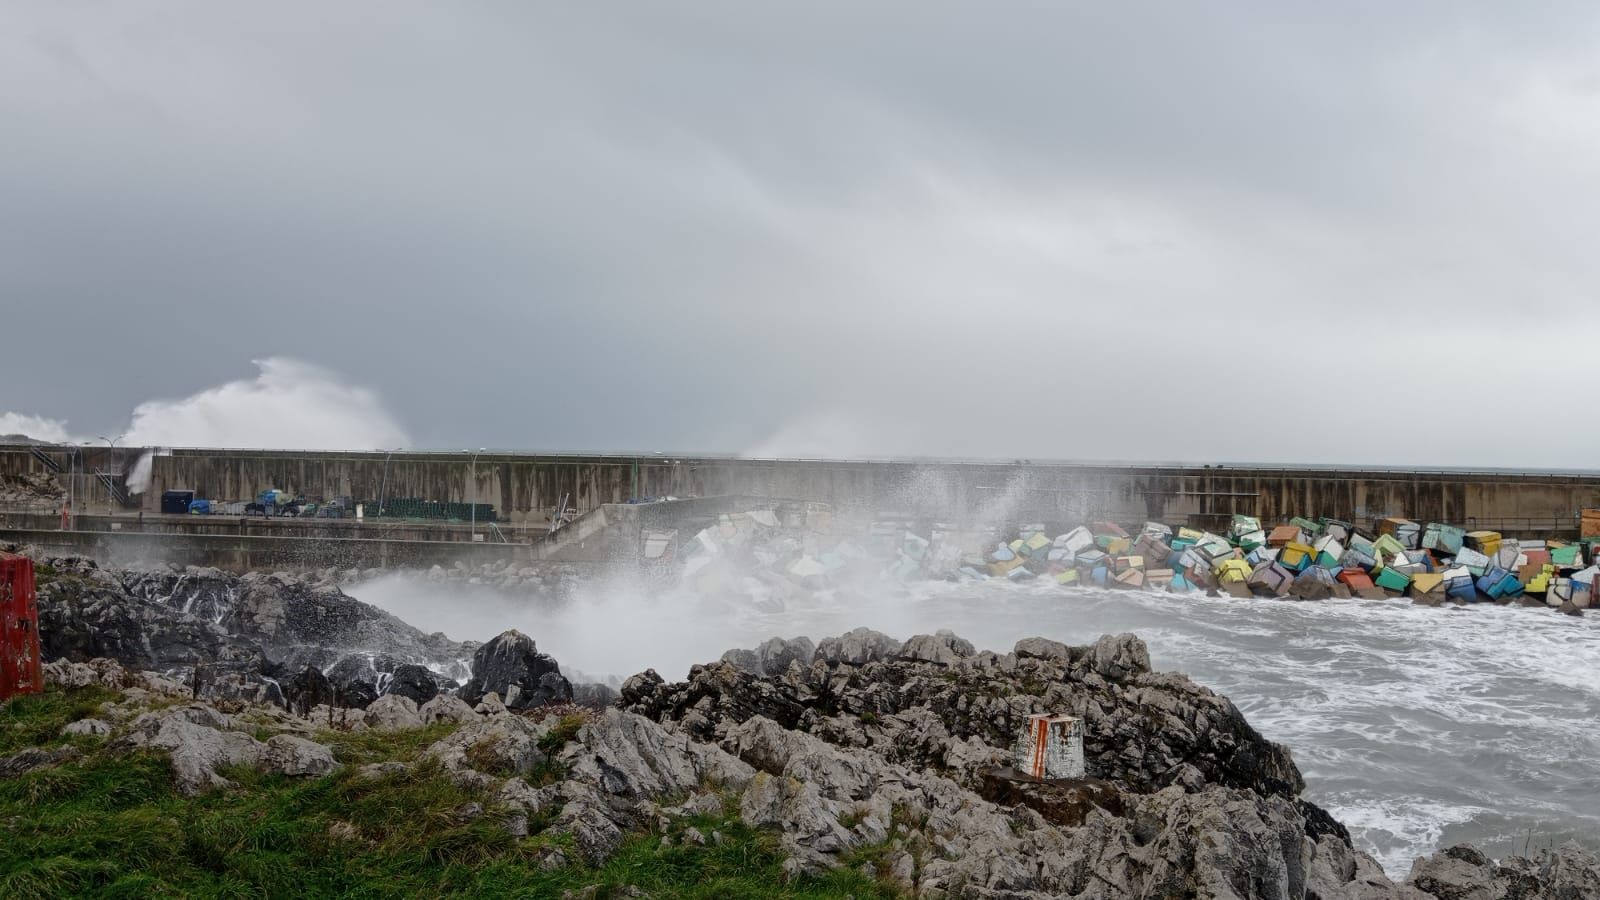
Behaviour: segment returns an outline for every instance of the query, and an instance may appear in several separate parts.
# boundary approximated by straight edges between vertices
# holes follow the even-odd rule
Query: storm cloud
[[[369,397],[382,436],[434,447],[725,451],[781,455],[890,455],[1519,466],[1592,466],[1588,389],[1600,258],[1588,245],[1600,228],[1600,15],[1589,5],[1404,4],[766,4],[284,3],[0,3],[0,412],[67,421],[64,433],[120,433],[140,405],[258,378],[252,359],[298,360],[326,371],[327,385],[303,396]],[[336,447],[368,438],[333,434],[347,418],[307,410],[307,443]]]

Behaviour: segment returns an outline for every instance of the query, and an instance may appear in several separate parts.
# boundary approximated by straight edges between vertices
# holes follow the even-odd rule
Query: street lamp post
[[[118,435],[115,439],[100,435],[98,439],[106,441],[112,456],[112,464],[116,466],[116,441],[125,436],[125,433]],[[108,502],[108,515],[114,514],[113,499],[110,488],[108,484],[107,496]],[[116,467],[120,470],[120,466]]]
[[[69,458],[69,470],[68,519],[71,530],[77,530],[76,507],[81,492],[76,489],[81,486],[79,482],[84,468],[83,451],[82,445],[75,441],[71,441],[72,454]]]
[[[388,465],[393,453],[402,448],[397,447],[386,451],[385,461],[380,480],[380,492],[378,500],[378,508],[375,515],[381,517],[383,513],[383,508],[386,497],[386,478]]]
[[[476,483],[475,468],[478,455],[485,451],[485,448],[479,448],[477,452],[473,454],[470,474],[471,486],[472,490],[471,495],[471,541],[476,542]]]

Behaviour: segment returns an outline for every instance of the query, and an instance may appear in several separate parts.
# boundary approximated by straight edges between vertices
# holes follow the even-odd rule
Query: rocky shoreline
[[[1416,861],[1404,883],[1395,883],[1334,818],[1302,796],[1304,782],[1289,750],[1261,737],[1229,700],[1179,674],[1152,671],[1145,643],[1132,634],[1108,635],[1085,647],[1030,637],[1004,652],[981,650],[949,631],[898,639],[863,628],[821,640],[777,638],[693,668],[681,682],[647,671],[626,680],[617,696],[575,688],[530,637],[512,631],[480,646],[422,633],[342,594],[283,579],[114,572],[71,560],[49,560],[39,593],[53,683],[64,688],[106,687],[119,693],[55,737],[0,759],[0,778],[36,778],[98,754],[165,753],[176,789],[191,795],[237,790],[240,766],[284,778],[339,778],[353,764],[335,752],[341,733],[439,731],[417,759],[360,763],[360,778],[401,778],[426,763],[482,795],[477,813],[502,824],[497,841],[535,856],[545,870],[600,867],[641,835],[658,835],[663,848],[712,845],[723,838],[690,825],[714,815],[776,836],[790,880],[847,868],[894,895],[973,898],[1112,897],[1433,898],[1600,896],[1600,859],[1575,845],[1494,861],[1464,845]],[[1033,782],[1003,774],[1012,746],[1029,714],[1062,711],[1084,722],[1085,779]],[[357,653],[388,670],[361,692],[327,674]],[[228,676],[207,680],[192,674],[225,663]]]

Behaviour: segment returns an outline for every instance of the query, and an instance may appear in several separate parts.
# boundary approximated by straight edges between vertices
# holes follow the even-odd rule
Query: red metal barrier
[[[0,701],[16,695],[43,692],[33,560],[0,552]]]

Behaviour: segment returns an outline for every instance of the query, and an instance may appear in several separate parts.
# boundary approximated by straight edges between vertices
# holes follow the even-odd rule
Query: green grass
[[[578,863],[547,872],[538,864],[551,845],[571,847],[569,837],[545,833],[515,840],[503,829],[509,811],[495,808],[485,793],[455,784],[433,761],[416,762],[422,749],[451,730],[445,724],[412,732],[323,735],[347,767],[319,779],[293,779],[238,769],[222,772],[239,788],[190,799],[175,792],[165,758],[153,754],[112,755],[101,744],[86,745],[83,759],[0,783],[0,896],[8,900],[68,896],[137,897],[359,897],[468,896],[559,897],[563,891],[595,885],[603,898],[630,884],[660,898],[861,898],[891,896],[883,887],[850,869],[785,884],[776,834],[750,829],[733,817],[706,817],[675,823],[673,845],[663,848],[659,834],[635,834],[598,870]],[[8,746],[50,745],[69,717],[106,699],[103,690],[47,694],[0,710]],[[409,772],[363,780],[354,769],[363,763],[395,759],[414,763]],[[680,839],[689,825],[723,834],[724,842],[693,847]],[[487,812],[475,818],[462,809],[476,802]]]
[[[69,691],[51,690],[42,694],[17,696],[0,705],[0,755],[8,755],[26,747],[45,746],[62,743],[57,739],[63,726],[78,720],[96,716],[101,705],[105,702],[120,699],[120,694],[108,689],[93,687]]]
[[[331,747],[338,760],[345,765],[358,766],[376,762],[389,761],[412,762],[429,746],[452,733],[458,727],[453,723],[441,722],[418,729],[403,731],[383,731],[371,730],[359,732],[332,731],[319,733],[314,739]]]

